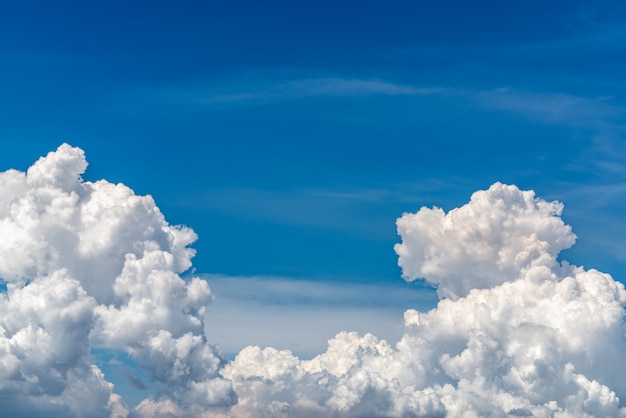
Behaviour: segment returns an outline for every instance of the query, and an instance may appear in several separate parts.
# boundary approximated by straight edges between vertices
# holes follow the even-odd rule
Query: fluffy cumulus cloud
[[[534,191],[521,191],[514,186],[495,184],[489,190],[473,193],[469,204],[446,213],[440,208],[431,209],[423,208],[415,214],[406,214],[397,221],[398,231],[404,241],[395,247],[404,276],[408,280],[423,278],[438,286],[438,292],[441,297],[457,298],[466,296],[473,289],[491,288],[508,281],[514,280],[529,269],[544,266],[552,269],[557,266],[556,257],[561,250],[571,247],[576,237],[560,218],[563,207],[559,202],[548,202],[535,198]]]
[[[223,361],[215,348],[208,343],[203,331],[204,310],[213,297],[206,282],[198,278],[183,280],[179,275],[190,268],[194,251],[188,247],[197,237],[190,228],[170,226],[150,196],[137,196],[126,186],[103,181],[87,182],[80,179],[87,166],[83,151],[65,144],[36,162],[25,173],[13,170],[0,173],[0,277],[7,288],[0,296],[0,404],[23,415],[126,416],[132,413],[93,361],[91,351],[93,347],[122,351],[131,356],[153,380],[163,385],[163,395],[143,402],[137,410],[152,411],[159,405],[166,411],[173,404],[183,413],[205,410],[215,405],[230,405],[234,399],[231,384],[217,374]]]
[[[245,348],[221,373],[231,380],[240,400],[231,410],[234,416],[255,417],[293,416],[390,417],[611,417],[626,416],[626,367],[624,361],[626,342],[623,318],[626,301],[625,287],[607,274],[557,262],[558,252],[574,244],[575,236],[560,218],[562,205],[536,198],[533,192],[495,183],[489,190],[476,192],[467,205],[447,213],[437,208],[423,208],[416,213],[403,215],[397,222],[402,242],[395,247],[406,280],[422,278],[436,285],[441,299],[436,308],[428,312],[409,310],[404,315],[405,333],[395,347],[369,334],[341,333],[331,340],[326,352],[310,360],[300,360],[287,351],[255,347]]]
[[[0,276],[7,289],[0,294],[0,407],[14,416],[215,417],[626,417],[626,341],[623,317],[626,298],[624,286],[605,273],[558,262],[558,252],[573,245],[576,237],[560,218],[562,205],[538,199],[533,192],[499,184],[475,193],[467,205],[446,213],[437,207],[403,215],[397,223],[402,242],[395,247],[405,280],[424,279],[435,286],[441,298],[436,308],[427,312],[405,311],[403,337],[393,344],[369,334],[342,332],[329,341],[327,351],[307,361],[287,351],[253,346],[243,349],[232,362],[225,362],[204,334],[205,307],[213,297],[206,282],[198,278],[183,279],[180,275],[191,267],[193,230],[168,224],[150,196],[136,196],[129,187],[104,181],[86,182],[80,178],[87,166],[82,150],[65,145],[36,162],[26,173],[10,170],[0,174]],[[161,390],[130,409],[91,357],[94,348],[124,351]]]

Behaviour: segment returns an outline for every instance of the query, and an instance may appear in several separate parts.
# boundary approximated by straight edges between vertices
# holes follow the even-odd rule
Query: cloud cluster
[[[437,207],[403,215],[397,223],[402,242],[395,247],[406,280],[422,278],[436,286],[441,299],[429,312],[405,311],[403,337],[394,345],[373,335],[342,332],[329,341],[326,352],[304,361],[288,351],[252,346],[243,349],[232,362],[226,363],[204,333],[205,308],[213,296],[206,282],[198,278],[182,279],[180,275],[191,267],[193,230],[168,224],[150,196],[136,196],[130,188],[102,181],[85,183],[80,177],[87,165],[82,150],[64,145],[35,163],[26,173],[13,170],[0,173],[0,276],[7,290],[0,293],[0,407],[12,416],[149,417],[542,417],[626,417],[626,384],[624,308],[626,304],[625,287],[609,275],[556,261],[560,251],[573,245],[576,237],[560,218],[562,204],[537,199],[532,192],[498,183],[473,195],[469,204],[446,213]],[[130,409],[94,362],[92,351],[97,348],[126,352],[162,390]]]
[[[467,205],[446,213],[437,208],[406,214],[397,221],[402,241],[396,248],[405,278],[412,280],[420,276],[437,285],[442,298],[436,308],[428,312],[409,310],[404,315],[406,331],[395,347],[369,334],[341,333],[331,340],[327,351],[311,360],[300,360],[287,351],[251,347],[244,349],[222,374],[232,380],[240,401],[232,410],[235,416],[451,417],[494,417],[517,416],[554,417],[609,417],[626,416],[626,368],[623,357],[626,350],[623,319],[626,294],[623,285],[604,273],[558,263],[556,257],[559,251],[572,245],[575,237],[559,217],[562,205],[535,198],[534,193],[495,183],[489,190],[476,192]]]
[[[422,278],[436,285],[440,296],[454,298],[466,296],[471,289],[490,288],[502,283],[519,278],[521,274],[533,268],[544,266],[552,269],[557,267],[556,257],[561,250],[571,247],[575,241],[575,236],[559,217],[564,206],[557,202],[548,202],[535,198],[534,191],[521,191],[516,187],[496,183],[489,190],[475,192],[468,204],[446,213],[440,208],[429,209],[424,207],[416,213],[403,215],[397,222],[398,230],[403,242],[395,246],[405,279],[410,280]]]
[[[91,358],[91,347],[121,350],[129,354],[148,374],[150,379],[163,385],[169,398],[186,411],[232,403],[234,396],[230,384],[217,375],[223,361],[215,348],[207,343],[203,323],[206,306],[213,297],[206,282],[198,278],[184,281],[179,274],[190,268],[194,251],[188,247],[197,237],[191,229],[168,224],[150,196],[137,196],[126,186],[103,181],[85,182],[80,177],[87,167],[83,151],[64,144],[35,163],[26,173],[13,170],[0,173],[0,278],[6,283],[6,292],[0,298],[0,401],[36,413],[84,416],[127,416],[128,409]],[[141,406],[148,409],[149,400]]]

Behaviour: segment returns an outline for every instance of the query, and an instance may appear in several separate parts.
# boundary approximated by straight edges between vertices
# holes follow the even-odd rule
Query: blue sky
[[[413,299],[390,296],[399,289],[414,293],[417,306],[430,307],[435,299],[432,290],[402,282],[393,246],[398,240],[394,221],[404,213],[435,204],[449,210],[466,202],[472,193],[497,181],[535,190],[539,197],[565,203],[564,219],[578,236],[578,243],[561,256],[570,262],[610,273],[619,281],[626,277],[626,224],[623,215],[626,204],[626,6],[619,1],[490,2],[391,2],[341,1],[300,4],[292,2],[106,2],[36,1],[4,3],[0,19],[0,140],[0,169],[26,169],[33,161],[65,142],[85,150],[90,166],[84,178],[125,183],[139,194],[151,194],[170,223],[190,225],[199,235],[194,263],[198,275],[247,278],[268,298],[259,304],[287,313],[289,292],[276,298],[260,280],[276,283],[299,281],[305,289],[334,284],[331,294],[347,283],[396,289],[376,309],[396,314],[411,306]],[[225,280],[217,280],[215,310],[235,309],[224,301],[239,294]],[[341,324],[341,309],[333,299],[302,301],[316,308],[326,303]],[[276,334],[273,340],[309,356],[320,344],[302,348]],[[360,305],[376,298],[366,291],[358,291]],[[238,344],[221,341],[228,351],[236,351]],[[348,309],[343,317],[350,322],[357,314]],[[319,326],[327,336],[331,318]]]

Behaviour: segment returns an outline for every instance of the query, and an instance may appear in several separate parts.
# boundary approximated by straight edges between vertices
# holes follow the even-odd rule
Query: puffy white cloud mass
[[[204,334],[205,307],[213,298],[206,281],[197,278],[183,279],[180,275],[191,267],[193,230],[168,224],[150,196],[136,196],[130,188],[101,181],[88,183],[80,178],[87,166],[82,150],[65,145],[36,162],[26,173],[13,170],[0,173],[0,276],[7,286],[0,296],[0,409],[12,416],[143,417],[562,417],[626,417],[626,341],[623,317],[626,298],[624,286],[607,274],[557,262],[558,252],[574,244],[575,236],[559,217],[563,206],[536,198],[532,192],[497,183],[485,191],[476,192],[467,205],[447,213],[436,208],[403,215],[397,222],[402,242],[395,247],[405,280],[422,278],[435,285],[441,298],[436,308],[427,312],[405,311],[403,336],[395,345],[371,335],[343,331],[330,340],[326,352],[306,361],[288,351],[253,346],[243,349],[232,362],[226,362]],[[129,355],[162,390],[130,409],[93,360],[92,349],[118,350]]]
[[[476,192],[467,205],[446,213],[440,209],[423,208],[415,214],[406,214],[397,221],[402,243],[395,247],[406,280],[423,278],[436,285],[441,298],[436,308],[427,312],[405,311],[405,334],[395,346],[370,334],[341,333],[331,340],[326,352],[310,360],[300,360],[287,351],[247,347],[221,373],[231,380],[240,400],[231,410],[235,417],[326,417],[495,417],[518,416],[553,417],[626,417],[626,385],[624,309],[626,302],[624,286],[606,274],[557,262],[558,252],[574,244],[575,236],[559,217],[563,205],[536,198],[532,192],[497,183],[487,190]]]
[[[137,196],[126,186],[103,181],[87,182],[80,179],[87,166],[83,151],[65,144],[34,163],[26,173],[13,170],[0,173],[0,278],[6,283],[6,291],[0,297],[0,407],[12,410],[14,415],[107,416],[128,416],[129,410],[91,358],[91,347],[123,350],[138,362],[153,381],[161,383],[166,394],[159,402],[176,404],[184,413],[232,403],[234,396],[230,383],[219,376],[218,371],[224,362],[215,348],[207,343],[203,324],[206,306],[213,298],[206,281],[196,278],[184,281],[179,274],[189,269],[194,252],[189,246],[197,237],[190,228],[169,226],[150,196]]]
[[[489,288],[518,278],[530,269],[543,266],[553,269],[558,265],[556,258],[560,251],[574,245],[575,236],[559,217],[564,206],[557,202],[548,202],[535,198],[534,191],[521,191],[514,186],[495,184],[488,190],[474,193],[469,204],[446,213],[440,208],[429,209],[424,207],[415,214],[406,214],[397,221],[398,231],[404,241],[395,247],[404,276],[408,280],[423,278],[436,285],[440,296],[456,299],[467,296],[470,290]]]

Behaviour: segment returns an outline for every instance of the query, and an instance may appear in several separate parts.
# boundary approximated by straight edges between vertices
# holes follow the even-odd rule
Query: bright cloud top
[[[247,347],[230,363],[226,363],[204,334],[205,307],[213,297],[206,282],[198,278],[183,280],[179,275],[191,267],[193,230],[168,224],[150,196],[136,196],[128,187],[105,182],[83,182],[80,177],[87,165],[82,150],[63,145],[34,164],[26,173],[10,170],[0,174],[0,275],[8,289],[0,295],[0,403],[5,410],[41,415],[179,417],[214,416],[251,417],[475,417],[490,416],[589,417],[626,416],[626,385],[624,309],[626,302],[624,286],[606,274],[557,262],[558,252],[574,244],[575,236],[560,218],[562,204],[537,199],[532,192],[496,183],[486,191],[477,191],[467,205],[449,212],[424,208],[397,220],[402,243],[395,246],[405,279],[423,278],[436,285],[442,298],[431,312],[406,311],[404,335],[395,346],[370,334],[343,332],[330,341],[326,352],[306,361],[283,349]],[[163,390],[130,410],[89,356],[93,347],[120,350],[130,355]]]
[[[440,296],[455,298],[467,296],[471,289],[490,288],[507,281],[519,278],[521,273],[540,266],[555,268],[557,264],[556,257],[561,250],[571,247],[575,241],[575,236],[559,217],[564,206],[558,202],[548,202],[535,198],[534,191],[520,191],[516,186],[508,186],[496,183],[489,190],[474,192],[469,203],[446,214],[441,208],[423,208],[415,214],[406,214],[397,220],[398,231],[404,242],[395,246],[404,277],[408,280],[423,278],[436,285]]]
[[[213,298],[206,282],[198,278],[185,281],[178,275],[189,268],[194,251],[188,247],[197,237],[190,228],[169,226],[150,196],[136,196],[131,189],[121,184],[115,185],[105,181],[83,182],[80,177],[87,165],[82,150],[63,144],[58,150],[39,160],[25,173],[13,170],[0,174],[0,276],[6,283],[7,291],[0,299],[0,390],[35,410],[87,416],[125,416],[129,411],[90,359],[90,347],[100,347],[123,350],[139,362],[153,380],[162,383],[175,401],[190,408],[205,408],[214,404],[230,404],[234,396],[229,383],[216,374],[222,361],[214,348],[207,344],[203,331],[204,308]]]
[[[623,285],[601,272],[556,263],[556,256],[560,250],[573,244],[575,237],[559,217],[563,206],[535,198],[533,192],[524,192],[513,186],[495,184],[488,190],[475,193],[470,203],[446,214],[440,209],[421,209],[417,214],[407,214],[398,220],[398,229],[403,241],[396,248],[406,278],[424,277],[439,286],[438,291],[449,299],[441,299],[436,309],[426,313],[409,310],[404,315],[406,330],[401,340],[393,347],[371,335],[343,333],[330,341],[328,351],[309,361],[301,361],[285,351],[253,347],[245,348],[223,374],[232,380],[241,401],[233,408],[238,416],[338,416],[451,417],[518,416],[557,417],[606,417],[625,416],[626,383],[623,356],[626,351],[623,319],[626,296]]]

